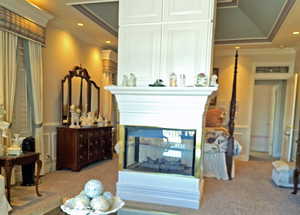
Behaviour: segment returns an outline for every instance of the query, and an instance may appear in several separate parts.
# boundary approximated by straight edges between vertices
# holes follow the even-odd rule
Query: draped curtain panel
[[[4,104],[4,106],[7,112],[6,115],[6,121],[12,122],[14,106],[14,101],[16,85],[17,57],[16,52],[17,54],[17,37],[11,33],[0,31],[0,88],[0,104]]]
[[[34,116],[34,130],[36,145],[36,151],[41,153],[41,159],[45,164],[46,158],[46,153],[44,152],[43,137],[43,75],[42,52],[42,47],[40,44],[30,41],[28,41],[29,64],[29,69],[31,81],[31,86],[33,106]],[[45,174],[44,168],[42,168],[42,174]]]
[[[6,114],[4,120],[12,124],[14,107],[14,102],[16,87],[17,60],[17,42],[18,38],[14,35],[10,33],[6,32],[0,30],[0,104],[4,104],[4,107],[7,113]],[[13,170],[12,177],[12,183],[15,183],[15,175]],[[11,136],[9,135],[6,144],[10,143]]]

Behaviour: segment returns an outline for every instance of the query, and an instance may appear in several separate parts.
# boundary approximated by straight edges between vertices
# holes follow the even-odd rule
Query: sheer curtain
[[[42,47],[40,44],[30,41],[27,42],[28,60],[29,74],[31,82],[30,87],[32,95],[33,107],[33,115],[34,123],[33,130],[35,138],[36,144],[36,151],[41,153],[41,160],[45,165],[46,157],[43,142],[43,76],[42,53]],[[41,174],[46,174],[45,169],[43,166]]]

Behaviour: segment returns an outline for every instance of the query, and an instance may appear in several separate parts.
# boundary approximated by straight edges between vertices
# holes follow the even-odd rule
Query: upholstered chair
[[[3,215],[8,215],[8,212],[12,209],[8,202],[6,198],[5,191],[5,182],[4,177],[0,175],[0,214]]]

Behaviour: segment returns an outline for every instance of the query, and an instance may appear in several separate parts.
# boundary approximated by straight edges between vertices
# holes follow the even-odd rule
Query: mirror
[[[98,105],[100,102],[100,96],[99,98],[100,92],[100,88],[95,84],[96,83],[92,81],[91,88],[91,112],[98,113],[99,113],[99,105]]]
[[[73,70],[69,71],[69,74],[65,76],[62,82],[62,123],[65,124],[70,124],[70,105],[74,105],[81,110],[81,114],[82,113],[94,112],[97,117],[99,113],[100,97],[100,88],[95,82],[91,80],[89,75],[86,69],[82,68],[83,67],[76,66]]]

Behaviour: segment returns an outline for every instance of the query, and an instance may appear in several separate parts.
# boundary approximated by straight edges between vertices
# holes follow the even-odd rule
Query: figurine
[[[205,74],[203,73],[199,73],[197,76],[196,82],[195,86],[198,87],[206,87],[207,85],[207,78]]]
[[[217,82],[218,78],[219,77],[215,74],[214,73],[211,77],[210,86],[213,87],[218,87],[219,85]]]
[[[175,73],[173,73],[170,75],[169,86],[172,87],[177,87],[177,77]]]
[[[180,74],[179,79],[179,86],[181,87],[185,87],[186,83],[186,78],[185,74]]]
[[[127,75],[123,75],[122,86],[128,86],[128,80],[129,82]]]
[[[80,118],[81,122],[81,126],[85,127],[89,127],[94,125],[95,121],[96,121],[94,116],[94,112],[90,112],[86,114],[83,114]]]
[[[73,128],[80,128],[79,121],[80,123],[80,111],[81,113],[80,109],[75,107],[75,105],[71,105],[70,107],[71,117],[71,125],[68,127]]]
[[[12,140],[13,144],[9,147],[7,149],[7,154],[10,155],[18,155],[22,154],[22,149],[21,145],[23,141],[26,138],[24,137],[20,137],[19,134],[14,134],[14,139]]]
[[[128,85],[127,86],[131,87],[135,87],[136,85],[136,78],[134,74],[132,73],[129,74]]]
[[[99,113],[98,119],[96,120],[97,122],[97,126],[100,127],[104,126],[104,117]]]
[[[150,87],[165,87],[164,83],[163,85],[163,80],[159,79],[157,79],[153,84],[149,84]]]

